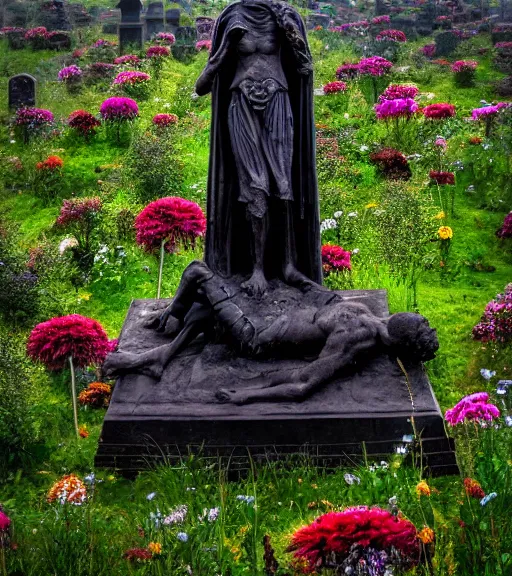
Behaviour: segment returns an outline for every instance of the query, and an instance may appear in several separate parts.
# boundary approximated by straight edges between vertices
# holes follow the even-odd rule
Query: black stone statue
[[[241,274],[250,277],[242,286],[250,294],[260,296],[266,291],[268,278],[280,277],[290,284],[321,282],[321,269],[318,198],[315,169],[312,97],[312,63],[302,19],[290,5],[272,0],[242,0],[228,6],[219,17],[214,28],[210,58],[196,85],[196,91],[200,96],[212,91],[212,116],[207,215],[208,219],[205,254],[206,263],[215,272],[225,277]]]

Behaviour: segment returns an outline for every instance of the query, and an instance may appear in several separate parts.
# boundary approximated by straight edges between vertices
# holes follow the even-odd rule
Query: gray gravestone
[[[197,40],[210,40],[215,23],[215,20],[212,18],[204,16],[196,17],[196,22]]]
[[[146,39],[150,39],[155,35],[165,30],[164,13],[164,7],[163,2],[153,2],[148,5],[148,9],[144,16],[145,23],[146,27]]]
[[[142,10],[142,3],[138,0],[121,0],[116,7],[121,10],[121,22],[140,22],[140,14]]]
[[[180,25],[180,17],[181,13],[179,9],[168,9],[165,14],[166,24],[166,29],[171,32],[175,34],[177,29]]]
[[[10,109],[13,109],[26,106],[35,106],[36,102],[36,90],[37,80],[29,74],[22,73],[14,76],[9,79],[8,88],[8,104]]]

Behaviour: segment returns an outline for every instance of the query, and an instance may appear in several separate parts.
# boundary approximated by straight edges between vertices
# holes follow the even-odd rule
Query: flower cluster
[[[405,99],[414,99],[418,95],[419,91],[417,87],[413,85],[408,85],[390,84],[386,89],[379,97],[379,101],[381,104],[384,100]]]
[[[137,55],[129,54],[130,55],[126,55],[120,56],[114,59],[114,64],[117,65],[126,65],[128,64],[132,65],[136,65],[140,63],[141,61],[139,57]]]
[[[457,73],[461,73],[468,72],[476,70],[478,63],[477,61],[465,60],[460,60],[453,63],[451,67],[452,72]]]
[[[384,58],[379,56],[371,56],[373,57],[365,58],[361,59],[358,66],[359,74],[363,75],[378,76],[382,76],[388,72],[389,72],[393,65],[391,62]]]
[[[393,179],[407,180],[411,178],[412,174],[408,161],[404,154],[397,150],[392,148],[385,148],[370,155],[370,160],[375,163],[381,172],[388,178]]]
[[[56,226],[66,226],[73,222],[84,220],[96,214],[101,211],[102,205],[101,199],[98,197],[93,197],[89,198],[76,198],[64,200],[60,213],[56,221]]]
[[[384,100],[380,103],[374,106],[377,118],[382,119],[405,117],[409,118],[413,114],[418,111],[418,104],[411,98],[398,98],[391,100]]]
[[[473,498],[479,499],[479,500],[485,497],[485,493],[478,481],[470,478],[465,478],[463,482],[465,491],[467,495]]]
[[[390,22],[390,16],[388,15],[383,15],[375,17],[371,20],[371,25],[389,24]]]
[[[336,272],[344,270],[351,270],[351,253],[345,250],[340,246],[332,244],[326,244],[321,247],[322,263],[323,269],[325,273]]]
[[[24,37],[26,40],[43,39],[47,39],[48,37],[48,33],[47,29],[43,26],[40,26],[27,30]]]
[[[402,43],[406,42],[407,40],[405,33],[402,31],[394,29],[390,29],[381,31],[376,37],[376,41],[381,41],[390,40],[395,42]]]
[[[116,68],[114,64],[102,62],[96,62],[89,64],[86,68],[87,73],[89,77],[98,78],[107,78],[111,76]]]
[[[52,172],[61,169],[64,165],[63,161],[60,157],[56,155],[52,155],[45,160],[36,164],[36,169],[39,171],[48,171]]]
[[[152,120],[153,124],[159,127],[167,127],[176,124],[179,118],[174,114],[168,113],[161,113],[155,115]]]
[[[497,237],[502,238],[512,238],[512,211],[505,216],[504,221],[500,229],[496,233]]]
[[[95,131],[95,129],[101,125],[101,122],[94,116],[90,113],[84,110],[80,109],[73,112],[69,115],[68,120],[68,124],[71,128],[75,129],[84,136],[92,135]]]
[[[347,89],[347,85],[345,82],[341,81],[333,81],[323,86],[323,90],[325,94],[330,94],[342,92],[346,90]]]
[[[180,242],[194,242],[195,238],[204,234],[206,227],[206,218],[201,208],[194,202],[177,197],[165,197],[152,202],[141,211],[135,220],[136,238],[138,243],[144,246],[146,250],[151,251],[160,248],[162,242],[165,242],[165,248],[172,253]]]
[[[47,496],[47,502],[52,503],[57,502],[62,505],[68,503],[76,505],[80,505],[84,503],[87,497],[87,492],[86,487],[82,480],[73,474],[64,476],[61,480],[54,483],[50,489]]]
[[[444,119],[449,118],[455,116],[455,106],[451,104],[445,103],[437,103],[423,107],[423,113],[425,118],[433,120]]]
[[[148,82],[151,78],[149,74],[143,72],[137,71],[124,71],[119,73],[116,77],[113,82],[114,85],[133,85]]]
[[[491,301],[487,304],[483,315],[479,323],[473,329],[473,338],[484,342],[491,341],[505,343],[512,339],[512,283],[507,285],[503,294],[498,294],[495,299]]]
[[[38,128],[50,124],[54,121],[54,117],[51,111],[33,107],[26,107],[16,110],[16,124],[20,126],[26,126],[32,128]]]
[[[17,27],[8,26],[0,28],[0,36],[3,36],[8,35],[14,33],[21,33],[25,34],[26,30],[23,28]]]
[[[206,50],[209,52],[211,52],[212,45],[212,41],[210,40],[199,40],[198,42],[197,40],[195,47],[197,51]]]
[[[438,230],[438,235],[440,239],[444,241],[452,239],[453,235],[453,231],[451,227],[447,226],[441,226]]]
[[[162,44],[172,45],[176,42],[176,38],[175,37],[172,33],[165,32],[161,32],[156,35],[155,39],[157,43]]]
[[[431,170],[429,174],[430,178],[438,185],[455,185],[455,177],[454,173],[450,172],[442,171]]]
[[[131,120],[137,117],[139,112],[137,103],[132,99],[124,97],[112,97],[107,99],[101,104],[100,113],[103,118],[108,121],[118,121]]]
[[[61,69],[58,73],[58,79],[61,81],[65,81],[76,80],[82,76],[82,70],[76,65],[71,65]]]
[[[372,508],[360,506],[347,509],[341,512],[332,512],[322,515],[312,523],[297,530],[292,537],[292,542],[287,551],[294,551],[296,558],[305,560],[311,569],[321,567],[334,557],[336,565],[342,566],[358,546],[375,557],[372,563],[374,568],[373,574],[380,576],[384,574],[387,562],[392,563],[392,557],[405,565],[413,566],[419,562],[419,546],[416,527],[408,520],[394,516],[391,512],[377,507]],[[344,574],[356,572],[345,570]]]
[[[151,46],[147,49],[146,54],[146,58],[159,58],[166,57],[170,56],[171,52],[169,46],[164,46],[158,45],[156,46]]]
[[[485,392],[479,392],[467,396],[463,398],[452,408],[446,411],[445,415],[445,419],[451,426],[455,426],[466,421],[474,421],[478,422],[487,421],[491,421],[500,417],[500,411],[496,406],[488,402],[489,398],[489,394]]]
[[[125,551],[122,557],[131,562],[143,562],[152,559],[153,553],[149,549],[145,548],[133,548]]]
[[[472,120],[478,120],[496,116],[500,110],[509,106],[509,104],[505,102],[499,102],[494,105],[489,105],[478,108],[473,109],[472,114]]]
[[[494,45],[494,48],[501,52],[512,52],[512,42],[510,41],[502,41],[504,42],[499,42]]]
[[[353,63],[342,64],[337,70],[336,73],[336,77],[339,79],[354,79],[359,73],[359,64]]]
[[[433,43],[432,44],[428,44],[424,46],[421,48],[421,52],[424,56],[428,58],[432,58],[435,55],[436,51],[436,45],[437,44]]]
[[[83,405],[97,408],[102,407],[108,407],[112,393],[112,387],[106,383],[100,382],[94,382],[89,385],[87,389],[81,391],[78,396],[78,401]]]
[[[56,317],[35,326],[30,335],[27,342],[27,354],[32,360],[42,362],[49,370],[60,370],[65,366],[71,356],[77,367],[86,367],[92,364],[101,364],[110,350],[107,335],[101,325],[95,320],[76,314],[66,316]]]
[[[360,20],[362,21],[357,21],[345,23],[339,26],[332,27],[329,31],[336,32],[344,32],[348,30],[364,28],[368,28],[370,23],[366,20]]]
[[[93,45],[92,43],[92,48],[113,48],[117,45],[114,43],[104,39],[98,39]]]

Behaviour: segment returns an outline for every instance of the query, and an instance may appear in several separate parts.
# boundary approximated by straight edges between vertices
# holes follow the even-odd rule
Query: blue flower
[[[177,532],[177,539],[181,542],[185,543],[188,542],[188,537],[187,533],[183,532],[179,532],[178,534]]]
[[[148,501],[152,501],[156,496],[156,492],[151,492],[153,493],[149,493],[146,497],[146,498]]]
[[[484,368],[480,370],[480,372],[483,378],[488,381],[496,374],[496,371],[492,371]]]
[[[484,506],[489,502],[497,497],[497,493],[496,492],[492,492],[484,497],[480,501],[481,506]]]
[[[252,496],[238,495],[236,498],[237,500],[245,502],[247,504],[252,504],[255,500],[256,499]]]
[[[499,380],[497,386],[496,393],[499,395],[503,395],[507,394],[508,390],[508,389],[512,387],[512,380]]]

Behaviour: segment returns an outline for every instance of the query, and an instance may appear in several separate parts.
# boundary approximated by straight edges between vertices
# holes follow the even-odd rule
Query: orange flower
[[[430,528],[425,526],[417,535],[423,544],[429,544],[433,543],[435,539],[435,535],[434,531]]]
[[[481,144],[482,142],[482,138],[477,136],[473,136],[469,138],[469,143],[475,145]]]
[[[418,483],[416,487],[416,491],[419,497],[420,496],[424,495],[426,496],[430,496],[432,492],[431,489],[425,480],[423,480]]]
[[[485,497],[485,493],[478,481],[470,478],[465,478],[463,484],[464,482],[464,487],[467,495],[474,498],[481,499]]]
[[[86,426],[84,425],[83,425],[79,427],[79,434],[81,438],[87,438],[89,435],[89,433]]]
[[[148,550],[154,555],[160,555],[162,551],[162,546],[160,543],[156,542],[150,542],[148,545]]]
[[[54,483],[47,495],[47,502],[52,503],[57,501],[61,504],[70,503],[77,505],[81,505],[85,500],[87,496],[86,486],[75,474],[69,474],[71,475],[66,475],[60,480]]]
[[[44,162],[39,162],[35,165],[37,170],[48,170],[53,171],[59,169],[63,167],[63,160],[58,156],[54,155],[48,157]]]

